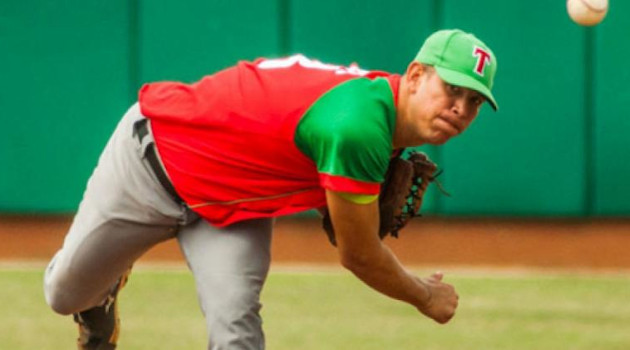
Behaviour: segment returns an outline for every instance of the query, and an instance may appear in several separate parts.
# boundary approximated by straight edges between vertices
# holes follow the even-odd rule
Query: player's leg
[[[124,276],[136,259],[152,246],[174,236],[179,224],[186,220],[187,213],[181,206],[171,199],[149,168],[143,156],[147,145],[134,136],[133,129],[134,122],[142,118],[136,105],[122,119],[103,152],[96,168],[90,179],[77,213],[61,249],[52,260],[45,273],[44,286],[46,300],[55,311],[62,314],[73,313],[82,326],[93,328],[85,317],[97,319],[100,328],[101,318],[110,323],[106,327],[113,328],[112,321],[116,317],[109,312],[116,310],[109,305],[118,291]]]
[[[73,314],[74,320],[79,326],[79,349],[115,349],[120,327],[117,298],[120,290],[126,281],[131,266],[144,252],[157,243],[173,237],[174,233],[168,226],[150,226],[115,220],[108,220],[87,231],[81,231],[75,224],[69,235],[88,233],[83,238],[71,237],[78,244],[76,248],[66,244],[48,268],[45,279],[45,294],[48,302],[55,311],[64,314]],[[86,220],[79,215],[77,223]]]
[[[258,219],[238,223],[222,229],[213,227],[203,220],[182,229],[177,237],[181,248],[194,275],[200,304],[206,319],[209,336],[208,349],[216,350],[223,349],[258,349],[264,349],[264,338],[260,313],[260,294],[269,269],[271,236],[273,219]]]
[[[67,236],[63,247],[55,256],[46,270],[44,283],[47,302],[57,312],[65,315],[75,313],[102,304],[116,287],[120,278],[143,253],[156,244],[173,237],[177,225],[163,226],[145,225],[118,219],[106,219],[97,211],[90,209],[90,205],[82,205]]]

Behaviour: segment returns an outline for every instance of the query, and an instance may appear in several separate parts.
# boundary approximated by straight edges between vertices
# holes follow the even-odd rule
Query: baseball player
[[[301,56],[243,62],[192,83],[161,82],[144,85],[139,93],[139,101],[126,112],[106,146],[91,177],[71,227],[59,252],[54,256],[45,273],[45,298],[55,312],[66,315],[73,314],[80,330],[78,349],[115,349],[120,327],[116,300],[134,262],[153,245],[176,237],[193,275],[209,335],[208,349],[264,349],[264,338],[261,325],[259,297],[269,269],[272,218],[320,207],[331,217],[341,264],[366,284],[385,295],[409,303],[421,313],[442,324],[452,319],[459,300],[453,287],[443,281],[441,272],[421,279],[409,273],[379,238],[379,192],[392,155],[402,148],[424,144],[441,144],[464,131],[476,117],[483,102],[498,108],[491,91],[497,63],[493,52],[475,36],[458,30],[443,30],[430,35],[403,75],[327,64]]]

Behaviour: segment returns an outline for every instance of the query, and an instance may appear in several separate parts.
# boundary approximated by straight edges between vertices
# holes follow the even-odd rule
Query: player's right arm
[[[442,273],[436,273],[427,278],[419,278],[406,271],[389,248],[382,243],[377,234],[379,219],[378,200],[365,204],[354,203],[340,196],[338,192],[327,190],[326,195],[327,203],[336,235],[339,255],[341,264],[370,287],[392,298],[404,301],[414,306],[425,315],[440,323],[447,323],[453,316],[458,303],[458,297],[451,285],[442,282]]]

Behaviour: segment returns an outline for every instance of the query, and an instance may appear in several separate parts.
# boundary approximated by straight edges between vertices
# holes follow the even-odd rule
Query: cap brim
[[[483,95],[494,110],[496,111],[498,110],[498,106],[490,90],[483,84],[471,77],[460,72],[451,70],[436,66],[435,68],[440,78],[450,84],[460,86],[474,90],[478,92]]]

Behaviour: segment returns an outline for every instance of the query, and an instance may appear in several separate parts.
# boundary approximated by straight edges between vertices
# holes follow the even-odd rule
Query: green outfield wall
[[[563,0],[545,0],[537,2],[490,0],[361,1],[341,0],[205,1],[124,0],[96,1],[60,0],[56,2],[3,0],[0,7],[0,213],[69,213],[76,209],[89,176],[108,137],[125,110],[135,101],[137,89],[145,82],[172,79],[192,81],[243,59],[299,53],[331,63],[347,64],[355,62],[365,68],[402,73],[426,37],[436,29],[456,27],[479,35],[495,52],[500,63],[494,89],[501,109],[495,114],[487,106],[467,133],[440,147],[422,147],[445,169],[441,180],[453,197],[444,197],[432,188],[425,206],[426,213],[446,215],[529,216],[626,216],[630,214],[630,70],[630,22],[625,18],[630,9],[629,1],[614,1],[605,22],[594,28],[582,28],[569,21]]]

